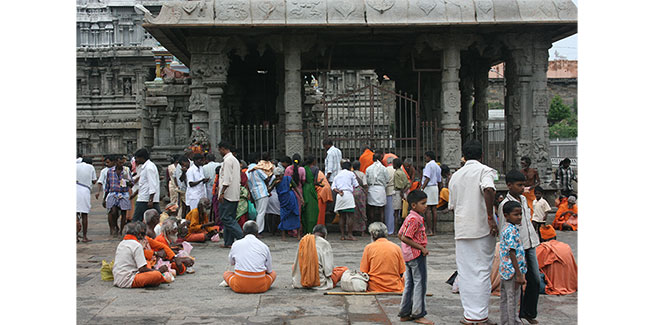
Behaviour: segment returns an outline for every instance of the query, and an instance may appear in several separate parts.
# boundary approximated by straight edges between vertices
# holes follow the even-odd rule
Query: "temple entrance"
[[[306,151],[319,159],[319,163],[323,162],[325,151],[322,146],[323,139],[328,138],[332,139],[335,146],[341,150],[344,159],[356,160],[362,152],[362,148],[368,145],[386,152],[391,152],[400,157],[408,157],[420,162],[422,144],[432,143],[429,138],[433,132],[434,123],[421,123],[419,101],[409,94],[395,91],[394,81],[388,80],[383,80],[380,85],[372,83],[342,94],[330,95],[324,95],[319,104],[314,106],[313,113],[320,116],[312,125],[308,125],[306,129]]]

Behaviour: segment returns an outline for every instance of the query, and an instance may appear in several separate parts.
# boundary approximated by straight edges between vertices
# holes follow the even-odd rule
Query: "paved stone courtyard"
[[[270,247],[273,258],[273,264],[278,276],[271,289],[264,294],[252,295],[236,294],[226,287],[219,287],[223,273],[228,267],[227,257],[229,250],[219,248],[219,243],[195,243],[192,255],[196,258],[195,273],[176,277],[175,282],[148,289],[120,289],[100,279],[101,260],[112,261],[119,239],[110,238],[106,215],[100,203],[93,194],[92,201],[93,208],[89,218],[89,237],[93,242],[77,244],[77,323],[84,324],[156,323],[163,324],[395,324],[400,323],[396,315],[399,309],[400,296],[327,296],[321,291],[295,289],[291,288],[291,269],[297,248],[297,240],[281,241],[280,237],[264,236],[263,241]],[[433,296],[426,298],[428,318],[439,324],[457,324],[462,317],[463,311],[458,295],[450,292],[451,286],[444,283],[455,270],[455,245],[452,233],[429,238],[428,275],[428,290]],[[538,320],[543,324],[577,324],[577,293],[566,296],[540,295]],[[335,227],[327,237],[333,247],[335,265],[357,268],[365,245],[370,242],[370,237],[359,237],[356,242],[340,241]],[[577,232],[558,232],[558,239],[570,245],[577,259]],[[490,319],[500,321],[499,297],[491,296]],[[395,237],[390,239],[399,245],[399,240]]]

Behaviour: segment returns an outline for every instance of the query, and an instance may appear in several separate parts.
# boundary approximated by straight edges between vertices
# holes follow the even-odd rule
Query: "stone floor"
[[[289,240],[284,242],[278,237],[265,236],[263,240],[270,247],[278,277],[271,290],[263,294],[253,295],[236,294],[226,287],[219,287],[223,273],[228,267],[228,250],[219,248],[219,243],[195,243],[192,255],[196,258],[195,273],[176,277],[175,282],[148,289],[120,289],[100,279],[101,260],[112,261],[118,240],[109,237],[106,217],[99,201],[94,200],[89,222],[89,237],[93,242],[77,244],[77,322],[96,324],[137,323],[184,324],[310,324],[398,324],[399,296],[329,296],[317,291],[291,288],[291,269],[297,249],[297,241]],[[428,318],[439,324],[457,324],[462,317],[463,311],[458,295],[450,292],[451,286],[444,283],[455,270],[455,245],[452,233],[429,237],[428,276],[428,292],[434,295],[426,298]],[[553,296],[541,295],[539,302],[539,319],[542,324],[577,324],[577,293],[566,296]],[[335,231],[327,237],[333,247],[335,265],[358,269],[364,246],[370,242],[370,237],[359,237],[356,242],[340,241]],[[558,239],[570,245],[577,259],[577,232],[558,232]],[[499,297],[491,296],[490,319],[500,321]],[[398,238],[390,239],[399,244]]]

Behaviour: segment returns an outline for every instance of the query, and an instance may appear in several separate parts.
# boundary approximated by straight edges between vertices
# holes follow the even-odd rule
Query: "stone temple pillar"
[[[481,142],[483,146],[483,150],[487,150],[488,146],[488,135],[485,131],[487,125],[488,117],[487,92],[488,84],[488,72],[490,68],[489,64],[481,58],[475,66],[473,73],[474,95],[473,117],[474,121],[474,138]]]
[[[284,128],[285,148],[286,155],[290,157],[297,152],[303,157],[304,140],[302,130],[302,96],[301,92],[303,88],[301,86],[301,47],[297,39],[286,39],[284,45],[284,96],[285,118]]]
[[[548,35],[526,33],[507,35],[504,42],[509,50],[509,57],[507,61],[505,74],[507,91],[505,102],[506,126],[506,142],[505,165],[506,171],[520,168],[520,158],[524,156],[530,157],[532,161],[532,167],[538,170],[542,183],[546,184],[552,181],[549,152],[549,138],[547,120],[548,102],[546,73],[548,65],[548,49],[551,45]]]
[[[209,135],[212,151],[216,151],[221,135],[221,126],[220,105],[224,88],[227,82],[227,74],[229,66],[228,47],[228,39],[213,37],[192,37],[187,40],[191,54],[191,74],[192,78],[191,93],[189,101],[189,111],[192,115],[190,122],[193,129],[199,128],[205,130]]]
[[[458,166],[462,155],[461,148],[462,148],[460,126],[461,96],[459,88],[460,49],[454,41],[446,44],[443,50],[441,108],[442,106],[442,129],[440,137],[441,158],[441,162],[449,166]]]

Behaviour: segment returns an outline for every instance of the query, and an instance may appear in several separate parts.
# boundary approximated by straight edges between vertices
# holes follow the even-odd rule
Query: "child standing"
[[[547,201],[543,198],[544,190],[539,185],[534,188],[535,199],[532,204],[533,210],[532,223],[539,236],[540,242],[543,241],[543,237],[541,235],[541,227],[546,223],[547,215],[551,208]]]
[[[501,324],[522,324],[519,315],[518,305],[521,294],[521,286],[526,283],[524,274],[527,273],[527,269],[524,250],[521,241],[518,227],[521,223],[522,215],[522,208],[521,204],[515,201],[510,201],[503,205],[503,212],[506,222],[501,234],[500,243],[500,258],[499,273],[501,277],[500,302],[501,320]]]
[[[408,194],[407,200],[411,210],[398,232],[398,236],[402,243],[401,246],[404,260],[406,265],[405,280],[405,287],[402,297],[400,311],[398,315],[401,321],[405,321],[414,320],[414,322],[422,324],[435,324],[424,317],[427,314],[425,306],[425,297],[427,289],[427,275],[426,256],[430,253],[427,249],[427,238],[424,224],[424,220],[421,214],[425,212],[427,208],[427,194],[420,190],[414,190]]]
[[[525,256],[527,271],[525,278],[527,283],[525,289],[522,293],[520,301],[520,318],[526,319],[529,324],[537,324],[537,315],[540,281],[539,270],[539,266],[536,254],[536,248],[539,244],[539,239],[533,226],[530,221],[531,212],[526,199],[522,194],[524,191],[525,177],[519,170],[514,169],[507,172],[505,177],[508,190],[506,197],[501,203],[498,210],[504,212],[504,205],[512,201],[520,204],[523,217],[517,226]],[[506,222],[504,218],[499,218],[499,229],[503,229]]]

